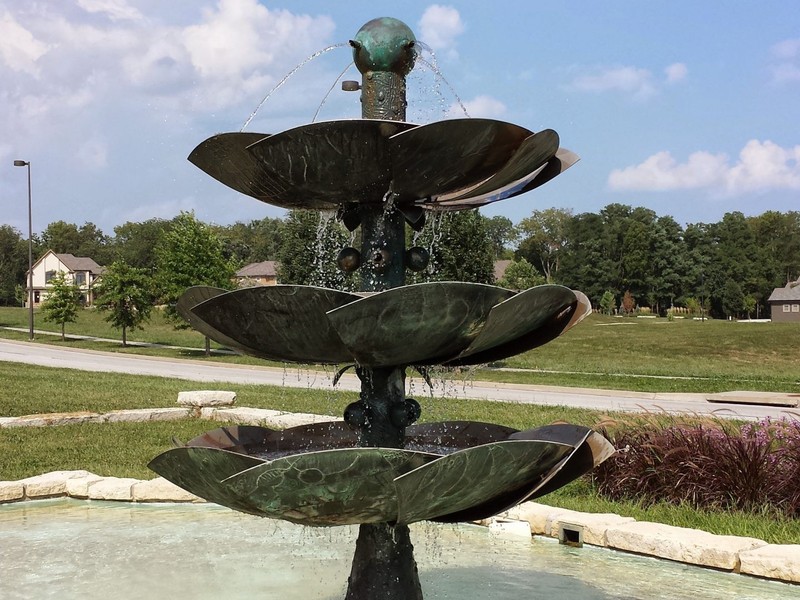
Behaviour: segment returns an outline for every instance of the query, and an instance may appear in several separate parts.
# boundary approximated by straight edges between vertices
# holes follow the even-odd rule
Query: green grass
[[[561,337],[533,351],[506,360],[504,365],[509,367],[580,372],[617,373],[643,375],[748,379],[773,379],[800,380],[800,366],[797,359],[797,341],[800,337],[800,323],[753,323],[718,320],[695,321],[688,319],[669,320],[663,319],[614,318],[598,315],[593,315]]]
[[[219,427],[222,423],[198,420],[186,420],[175,422],[85,424],[56,427],[41,427],[0,429],[0,480],[17,480],[34,475],[57,470],[85,470],[105,476],[130,477],[141,479],[152,479],[156,475],[146,467],[147,463],[158,454],[172,447],[172,436],[182,440],[188,440],[208,430]]]
[[[131,341],[197,348],[201,349],[204,345],[204,336],[192,330],[176,330],[172,324],[167,321],[162,310],[153,310],[151,317],[142,330],[128,331],[127,338]],[[121,330],[114,329],[104,320],[107,313],[92,309],[79,310],[77,322],[65,324],[66,335],[82,335],[112,339],[121,340]],[[13,307],[0,307],[0,326],[25,328],[26,332],[28,328],[28,313],[26,309]],[[46,322],[37,308],[34,312],[35,330],[60,332],[60,326],[54,323]],[[27,340],[27,332],[23,334]]]
[[[498,366],[525,370],[472,369],[447,375],[452,378],[475,379],[519,383],[657,392],[711,392],[743,389],[800,393],[800,367],[797,353],[800,324],[750,323],[654,319],[617,319],[594,315],[562,337],[538,349],[507,360]],[[339,415],[357,394],[248,385],[197,383],[153,377],[83,372],[0,363],[0,415],[7,416],[47,412],[106,411],[117,409],[174,406],[178,391],[189,389],[229,389],[237,392],[239,405],[299,412]],[[84,468],[99,474],[148,478],[153,475],[145,468],[148,460],[171,445],[172,436],[186,440],[219,423],[186,421],[169,423],[80,425],[49,428],[0,429],[0,479],[17,479],[51,470]],[[546,497],[541,501],[565,508],[589,512],[609,512],[722,534],[751,536],[775,543],[800,543],[800,524],[765,513],[758,515],[724,512],[707,512],[662,504],[646,507],[632,502],[611,502],[601,498],[582,480]],[[494,422],[522,429],[556,421],[594,425],[608,416],[592,410],[429,398],[421,391],[417,397],[423,408],[423,420],[463,419]],[[123,348],[115,342],[67,341],[39,336],[39,340],[63,346],[243,364],[268,364],[257,359],[235,356],[203,357],[203,337],[192,331],[176,331],[157,311],[144,330],[130,333],[129,340],[185,347],[191,350],[155,348]],[[101,313],[83,310],[77,323],[67,325],[67,333],[118,339],[120,333],[107,326]],[[0,307],[0,325],[27,328],[27,311]],[[0,336],[13,339],[27,340],[27,334],[0,330]],[[37,329],[59,330],[37,317]]]
[[[523,371],[477,368],[449,376],[502,382],[654,392],[688,392],[701,393],[748,390],[800,393],[800,363],[797,358],[800,323],[746,323],[715,320],[708,321],[620,318],[592,315],[565,335],[539,348],[494,365]],[[189,358],[239,364],[277,364],[243,356],[216,355],[206,358],[203,352],[204,338],[194,331],[174,329],[157,310],[144,330],[129,333],[130,341],[179,346],[190,350],[130,347],[123,349],[119,343],[83,341],[74,339],[61,342],[59,338],[40,335],[36,341],[63,346],[179,358]],[[77,323],[67,325],[67,333],[118,339],[121,335],[103,320],[103,314],[93,310],[83,310]],[[0,326],[27,328],[27,312],[20,308],[0,307]],[[25,340],[28,334],[0,329],[0,336],[10,339]],[[58,327],[37,317],[36,328],[58,331]]]
[[[769,543],[782,544],[800,544],[800,520],[788,518],[765,510],[757,514],[735,511],[702,511],[689,506],[660,503],[650,505],[634,502],[614,502],[601,497],[592,489],[587,480],[582,479],[537,500],[537,502],[564,509],[595,513],[612,513],[634,518],[639,521],[651,521],[679,527],[698,529],[721,535],[731,535],[761,539]]]
[[[154,476],[146,467],[150,459],[172,446],[172,437],[187,440],[222,423],[196,420],[175,422],[91,424],[36,428],[0,428],[0,480],[14,480],[54,470],[85,469],[101,475],[148,479]],[[99,412],[122,408],[163,407],[174,406],[178,391],[198,388],[198,383],[173,379],[106,373],[94,373],[0,362],[0,383],[5,391],[0,397],[0,415],[7,416],[40,412],[85,410]],[[722,534],[756,537],[774,543],[800,543],[800,522],[787,521],[768,514],[754,515],[726,512],[707,512],[660,504],[646,508],[631,502],[611,502],[598,497],[586,481],[581,480],[539,500],[563,508],[587,512],[607,512]],[[589,410],[452,399],[433,399],[418,394],[423,410],[423,420],[463,419],[493,422],[519,428],[527,428],[558,421],[592,425],[607,419],[622,417]],[[355,393],[306,390],[262,386],[203,383],[203,388],[237,391],[239,405],[337,415],[356,397]]]

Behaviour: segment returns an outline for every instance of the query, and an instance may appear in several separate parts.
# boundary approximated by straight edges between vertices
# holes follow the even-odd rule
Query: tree
[[[132,267],[121,261],[116,261],[106,269],[98,289],[99,295],[95,302],[96,308],[109,312],[105,319],[115,328],[121,329],[123,347],[127,346],[127,331],[141,328],[143,323],[149,318],[153,304],[152,281],[144,269]]]
[[[490,218],[485,219],[486,230],[492,246],[493,258],[495,260],[512,258],[513,253],[510,248],[517,240],[519,235],[511,220],[503,216],[495,216]]]
[[[522,258],[518,261],[512,260],[507,267],[503,276],[497,283],[499,286],[518,291],[524,290],[539,285],[546,283],[544,278],[526,259]]]
[[[616,268],[612,261],[609,249],[605,247],[604,236],[605,225],[601,216],[593,213],[582,213],[572,218],[568,224],[567,233],[569,248],[562,258],[559,270],[559,282],[564,285],[584,292],[593,302],[597,303],[606,290],[612,290],[616,296],[621,295],[619,280],[616,276]]]
[[[567,248],[569,239],[568,234],[569,223],[572,218],[572,212],[568,209],[550,208],[543,210],[534,210],[530,217],[522,220],[518,226],[519,235],[522,240],[519,245],[516,255],[527,259],[530,263],[539,265],[548,283],[554,282],[559,269],[561,260]]]
[[[408,277],[412,282],[427,281],[459,281],[490,284],[494,283],[494,263],[492,245],[486,225],[487,219],[476,210],[448,212],[437,215],[427,223],[415,244],[428,248],[431,256],[428,268],[424,271]]]
[[[700,313],[701,304],[697,297],[692,296],[685,299],[685,304],[687,309],[692,316],[696,315]]]
[[[179,328],[187,325],[177,312],[174,305],[187,288],[198,285],[203,285],[229,289],[233,287],[234,266],[223,255],[221,242],[213,232],[211,227],[197,220],[192,212],[183,212],[174,219],[172,228],[163,235],[155,250],[156,258],[156,273],[155,277],[160,302],[167,305],[166,314],[169,320]]]
[[[148,273],[153,274],[156,269],[156,255],[153,250],[159,243],[162,237],[172,228],[174,221],[154,218],[141,222],[127,222],[114,228],[115,236],[113,242],[115,260],[120,260],[132,267],[146,269]]]
[[[745,307],[745,297],[739,284],[736,281],[730,280],[725,283],[723,289],[721,299],[723,313],[728,317],[737,318]]]
[[[623,296],[622,303],[622,308],[626,315],[630,315],[636,307],[635,301],[630,291],[626,290]]]
[[[613,293],[609,290],[606,290],[600,300],[599,304],[601,309],[603,313],[608,315],[612,315],[616,309],[616,300]]]
[[[13,305],[17,304],[15,290],[18,285],[24,285],[28,262],[28,248],[19,231],[8,225],[0,225],[0,305]]]
[[[752,314],[755,310],[757,305],[757,300],[753,296],[749,295],[743,298],[743,308],[747,315],[748,319],[752,318]]]
[[[283,284],[312,285],[343,290],[355,289],[355,274],[345,273],[338,268],[336,259],[341,249],[349,245],[346,231],[331,215],[309,210],[292,210],[289,214],[282,232],[281,245],[277,258],[278,262],[278,280]]]
[[[79,228],[77,225],[63,221],[57,221],[49,224],[42,234],[40,240],[43,250],[50,249],[57,253],[69,253],[76,256],[89,257],[102,265],[113,261],[113,247],[109,238],[93,223],[87,222]]]
[[[223,251],[227,258],[234,260],[241,265],[269,260],[277,260],[283,239],[285,226],[284,220],[277,218],[266,218],[259,220],[254,220],[246,224],[240,222],[224,227],[217,227],[215,230],[223,245]]]
[[[45,321],[52,322],[61,325],[61,340],[65,341],[65,324],[75,322],[78,314],[80,293],[79,288],[68,281],[65,273],[58,271],[51,280],[46,299],[42,304],[41,309]]]

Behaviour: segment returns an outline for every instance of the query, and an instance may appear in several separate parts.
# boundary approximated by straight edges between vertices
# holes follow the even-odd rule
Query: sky
[[[595,0],[432,3],[414,0],[329,2],[294,0],[34,0],[0,3],[0,221],[28,234],[26,169],[13,167],[13,160],[30,160],[34,233],[53,221],[92,222],[110,236],[117,225],[193,211],[199,219],[223,225],[286,214],[282,210],[227,189],[185,160],[195,146],[216,132],[239,131],[270,90],[307,57],[334,46],[304,65],[265,101],[245,130],[270,134],[314,121],[360,117],[359,94],[341,91],[337,78],[360,79],[346,43],[370,19],[388,15],[403,20],[428,47],[409,79],[409,121],[420,123],[465,116],[491,118],[512,122],[534,131],[552,127],[560,134],[561,145],[582,156],[575,166],[538,190],[481,209],[486,216],[504,215],[516,223],[538,209],[555,207],[595,213],[611,202],[647,207],[682,224],[719,221],[726,212],[800,211],[800,9],[789,0]]]

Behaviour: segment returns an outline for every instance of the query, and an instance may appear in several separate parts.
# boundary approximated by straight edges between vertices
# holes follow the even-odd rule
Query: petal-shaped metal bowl
[[[427,423],[406,428],[411,449],[347,447],[356,440],[340,421],[277,431],[259,427],[223,427],[191,440],[187,445],[164,452],[152,460],[148,467],[177,485],[205,499],[246,513],[316,526],[324,526],[382,522],[409,523],[422,520],[457,521],[486,518],[527,499],[547,493],[573,480],[613,454],[613,447],[605,438],[582,426],[556,425],[523,431],[486,423],[468,422]]]
[[[588,314],[591,309],[585,296],[562,286],[542,285],[517,293],[495,286],[458,282],[435,282],[400,287],[366,297],[324,288],[284,285],[253,287],[222,293],[214,288],[192,288],[180,299],[179,308],[193,326],[207,336],[238,351],[259,357],[292,362],[329,364],[355,362],[368,367],[443,364],[447,366],[479,364],[502,359],[536,347],[555,338]]]
[[[272,135],[256,133],[224,133],[211,137],[197,146],[188,157],[191,162],[222,183],[244,194],[283,208],[332,209],[354,202],[379,202],[389,190],[395,194],[395,203],[401,207],[416,204],[429,209],[459,210],[473,208],[520,194],[539,186],[575,163],[578,156],[558,147],[559,137],[553,130],[544,130],[536,134],[520,126],[492,119],[454,119],[422,125],[384,120],[354,119],[313,123]]]

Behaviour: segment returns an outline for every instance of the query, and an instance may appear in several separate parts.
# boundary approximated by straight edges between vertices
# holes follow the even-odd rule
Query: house
[[[774,322],[800,322],[800,278],[796,281],[790,282],[783,288],[775,288],[767,301],[771,310],[771,320]]]
[[[277,285],[277,261],[262,261],[264,262],[252,263],[238,270],[235,275],[236,281],[238,287],[249,287],[261,285]]]
[[[50,283],[57,272],[65,273],[67,281],[78,287],[80,292],[80,302],[86,306],[91,306],[95,298],[94,285],[105,269],[89,257],[77,257],[69,253],[59,254],[49,250],[35,262],[32,269],[33,273],[33,307],[39,306],[46,299]],[[26,282],[29,281],[30,271],[26,275]]]
[[[494,261],[494,278],[495,282],[496,282],[502,279],[508,266],[514,261],[506,259],[504,259]]]

